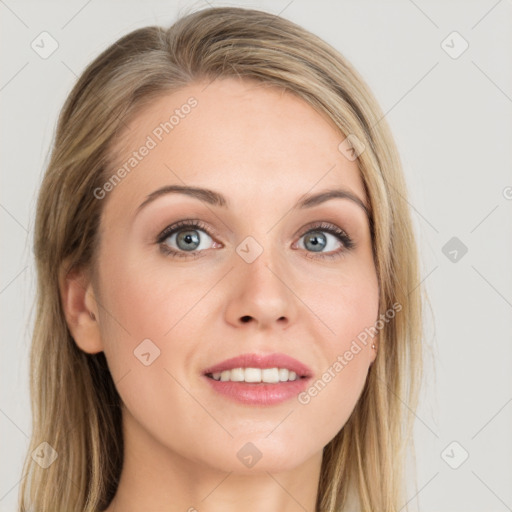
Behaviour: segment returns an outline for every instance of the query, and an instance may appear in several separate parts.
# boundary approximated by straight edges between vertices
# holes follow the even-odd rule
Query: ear
[[[83,269],[73,269],[68,272],[65,263],[63,269],[59,277],[59,284],[62,304],[69,329],[75,342],[80,349],[87,353],[93,354],[103,351],[103,344],[101,339],[99,326],[98,322],[99,318],[98,309],[90,277],[88,271]]]

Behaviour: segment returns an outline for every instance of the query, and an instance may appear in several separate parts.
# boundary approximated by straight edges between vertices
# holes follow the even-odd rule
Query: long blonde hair
[[[417,405],[422,365],[421,292],[417,249],[407,203],[407,195],[399,155],[382,111],[364,81],[343,56],[319,38],[291,22],[262,11],[237,8],[208,8],[183,17],[169,28],[145,27],[127,34],[104,51],[82,73],[61,110],[50,160],[38,195],[34,247],[37,269],[37,306],[31,356],[32,438],[24,469],[26,476],[20,490],[20,511],[97,511],[106,508],[115,494],[123,461],[120,399],[103,354],[84,354],[76,345],[66,323],[59,290],[59,276],[79,266],[94,268],[102,203],[92,193],[112,175],[112,143],[124,124],[155,97],[170,93],[197,80],[236,77],[259,80],[293,92],[338,126],[341,141],[348,135],[365,145],[357,160],[370,206],[372,243],[379,282],[380,314],[399,302],[402,310],[379,331],[379,350],[359,400],[347,423],[324,449],[316,511],[329,512],[342,511],[352,488],[362,511],[394,512],[405,504],[404,488],[406,447],[412,449],[412,413]],[[45,441],[59,456],[47,469],[36,463],[31,455]]]

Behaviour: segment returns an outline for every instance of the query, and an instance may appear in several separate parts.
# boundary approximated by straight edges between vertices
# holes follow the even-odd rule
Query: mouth
[[[287,368],[280,368],[276,367],[268,368],[255,368],[251,367],[243,368],[239,367],[228,370],[224,370],[220,372],[211,373],[207,373],[206,376],[214,380],[224,382],[241,382],[257,384],[262,383],[268,383],[273,384],[281,382],[292,382],[297,380],[307,378],[303,375],[299,375],[294,371]]]
[[[312,372],[307,366],[293,358],[284,354],[271,354],[267,355],[255,354],[245,354],[229,359],[204,370],[203,375],[214,390],[224,396],[242,404],[265,406],[281,403],[292,398],[305,389],[307,382],[312,378]]]

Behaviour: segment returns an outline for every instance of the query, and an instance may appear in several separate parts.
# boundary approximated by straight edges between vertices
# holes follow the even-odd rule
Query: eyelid
[[[342,228],[333,223],[324,221],[315,221],[307,225],[299,230],[295,236],[300,232],[299,238],[312,231],[324,231],[329,233],[338,238],[342,238],[342,242],[345,246],[346,250],[352,249],[356,246],[355,242],[345,229]]]
[[[342,244],[343,248],[331,253],[318,252],[316,256],[314,252],[306,252],[308,258],[317,259],[328,259],[343,256],[345,252],[349,251],[355,248],[356,244],[347,232],[335,224],[324,221],[313,221],[297,231],[294,237],[302,238],[303,236],[312,231],[324,231],[336,237]],[[166,254],[171,256],[197,258],[208,250],[190,251],[182,251],[171,248],[164,243],[167,238],[181,229],[188,228],[193,228],[204,231],[210,238],[218,238],[216,231],[211,227],[198,219],[184,219],[169,225],[161,231],[157,237],[156,242]]]
[[[205,231],[209,236],[213,236],[218,237],[217,233],[213,228],[206,224],[202,221],[198,219],[185,219],[169,225],[160,232],[156,239],[157,243],[162,243],[173,233],[181,228],[192,227]]]

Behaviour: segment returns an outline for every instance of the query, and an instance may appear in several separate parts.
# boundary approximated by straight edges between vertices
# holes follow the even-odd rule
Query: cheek
[[[165,273],[163,268],[141,263],[143,259],[139,257],[139,264],[131,263],[129,258],[113,257],[106,260],[99,276],[103,283],[100,299],[101,334],[105,352],[114,381],[123,383],[119,390],[121,395],[124,388],[131,400],[138,401],[155,395],[155,390],[161,389],[170,378],[166,369],[181,380],[192,357],[193,343],[172,343],[177,338],[184,341],[194,338],[193,329],[199,327],[199,323],[190,321],[197,317],[194,307],[210,286],[208,282],[187,282],[182,273],[176,271]]]
[[[325,371],[311,382],[309,387],[298,396],[299,410],[294,416],[306,426],[309,432],[315,431],[315,442],[323,446],[327,445],[338,433],[348,421],[361,395],[367,376],[368,366],[365,361],[365,357],[362,351],[351,361],[345,364],[335,360]]]
[[[324,353],[334,357],[348,349],[352,340],[369,327],[374,325],[378,317],[379,303],[379,288],[375,268],[371,265],[362,262],[346,268],[336,276],[324,276],[317,286],[302,289],[302,293],[307,299],[307,304],[312,312],[314,312],[323,325],[319,331],[323,340],[328,345],[323,346]]]
[[[201,298],[208,288],[208,282],[198,280],[197,275],[164,265],[159,261],[146,261],[140,254],[135,258],[118,258],[116,263],[111,262],[104,267],[102,279],[106,286],[101,298],[107,311],[107,325],[118,331],[123,338],[128,336],[134,341],[147,338],[159,340],[165,337],[187,314]]]
[[[379,295],[378,282],[373,267],[362,266],[358,268],[353,268],[349,275],[341,276],[339,280],[323,287],[322,292],[311,293],[308,303],[321,319],[323,325],[322,329],[326,334],[319,341],[323,357],[324,365],[320,374],[316,376],[304,393],[300,394],[298,401],[303,408],[303,414],[321,426],[316,431],[328,442],[340,429],[345,424],[353,410],[363,390],[371,360],[373,339],[369,333],[378,318]],[[317,418],[323,418],[320,423]]]
[[[211,285],[207,282],[188,282],[184,274],[174,271],[168,274],[148,264],[131,265],[128,257],[125,261],[118,259],[118,264],[107,264],[102,268],[104,286],[101,297],[103,307],[101,332],[110,371],[129,418],[135,418],[135,423],[163,443],[169,445],[169,440],[176,438],[185,446],[193,425],[204,422],[204,410],[197,406],[186,390],[190,388],[187,371],[193,361],[195,330],[200,328],[194,306]],[[186,411],[186,421],[175,422],[177,416],[184,417]]]

